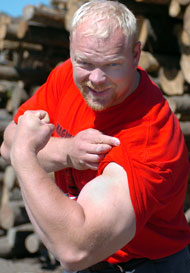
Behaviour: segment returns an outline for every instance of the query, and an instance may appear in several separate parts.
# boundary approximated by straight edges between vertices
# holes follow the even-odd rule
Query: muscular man
[[[35,95],[20,107],[12,122],[5,131],[1,152],[4,157],[11,162],[16,171],[27,211],[36,230],[47,247],[61,263],[65,271],[102,272],[108,270],[119,272],[152,273],[190,273],[190,254],[187,246],[190,241],[190,230],[183,213],[189,169],[188,155],[183,136],[177,121],[158,87],[150,80],[146,72],[138,66],[141,49],[137,39],[136,20],[133,14],[123,5],[116,2],[103,0],[86,3],[75,13],[72,23],[71,34],[71,58],[53,70],[46,82]],[[56,184],[48,177],[47,171],[55,171]]]

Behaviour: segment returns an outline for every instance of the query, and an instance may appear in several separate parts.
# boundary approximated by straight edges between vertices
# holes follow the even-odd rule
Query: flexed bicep
[[[119,165],[115,163],[110,163],[104,170],[103,174],[90,182],[85,186],[79,196],[78,202],[84,209],[85,217],[88,222],[89,240],[89,245],[93,248],[89,251],[93,257],[97,257],[101,260],[111,255],[128,243],[134,236],[136,231],[136,223],[134,210],[131,202],[128,184],[127,172]]]

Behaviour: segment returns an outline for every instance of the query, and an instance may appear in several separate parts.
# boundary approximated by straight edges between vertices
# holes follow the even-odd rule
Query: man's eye
[[[120,64],[116,63],[110,63],[109,66],[114,67],[118,66]]]
[[[79,64],[87,66],[88,65],[89,67],[90,63],[84,61],[80,61]]]

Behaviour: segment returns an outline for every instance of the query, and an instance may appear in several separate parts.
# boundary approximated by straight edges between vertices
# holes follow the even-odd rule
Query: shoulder
[[[61,92],[69,87],[74,84],[73,79],[73,73],[72,64],[70,59],[67,60],[60,64],[52,70],[47,80],[46,85],[47,86],[54,86],[54,89]]]
[[[61,76],[65,74],[65,75],[69,75],[70,74],[71,76],[73,71],[72,66],[71,60],[69,57],[69,59],[60,64],[53,69],[51,73],[52,74],[57,75],[55,74],[60,75],[61,75]]]

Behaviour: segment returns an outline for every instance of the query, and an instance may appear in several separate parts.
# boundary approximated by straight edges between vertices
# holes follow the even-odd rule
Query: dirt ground
[[[13,260],[9,260],[0,258],[0,273],[62,273],[63,271],[60,266],[61,265],[53,266],[47,266],[40,262],[38,258],[30,258]]]

